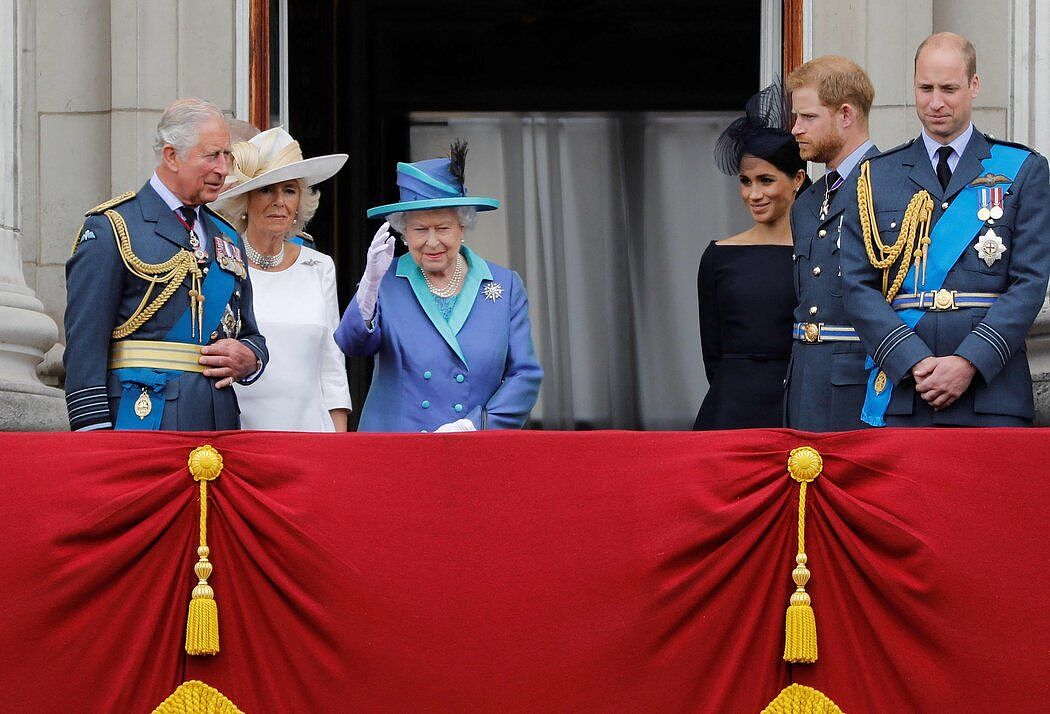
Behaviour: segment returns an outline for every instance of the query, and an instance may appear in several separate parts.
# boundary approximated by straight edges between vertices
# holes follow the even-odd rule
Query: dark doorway
[[[289,4],[290,125],[307,156],[340,151],[350,154],[349,167],[324,189],[321,207],[310,228],[322,250],[332,253],[338,269],[341,306],[347,302],[362,271],[365,249],[376,226],[365,220],[365,208],[396,199],[395,163],[408,157],[409,113],[423,111],[691,111],[740,109],[759,84],[760,1],[660,0],[495,0],[435,3],[431,0],[324,0]],[[367,360],[352,360],[350,365],[351,391],[356,410],[362,406],[372,371]]]

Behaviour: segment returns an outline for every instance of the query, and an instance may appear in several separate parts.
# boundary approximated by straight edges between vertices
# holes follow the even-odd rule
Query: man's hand
[[[218,389],[228,387],[234,382],[254,373],[257,369],[257,356],[252,350],[239,341],[231,338],[226,338],[200,348],[202,355],[199,359],[199,363],[207,368],[203,372],[204,376],[220,379],[214,386]]]
[[[916,389],[925,401],[937,411],[953,404],[964,393],[971,383],[976,369],[969,361],[956,355],[950,355],[945,357],[927,358],[913,367],[913,374],[916,379]],[[926,370],[924,365],[932,359],[935,363],[932,369]]]

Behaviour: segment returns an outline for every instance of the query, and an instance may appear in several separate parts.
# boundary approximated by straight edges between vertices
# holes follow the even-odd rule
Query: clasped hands
[[[258,358],[254,352],[240,341],[230,338],[224,338],[201,348],[201,356],[197,362],[206,367],[203,371],[204,376],[220,379],[214,386],[218,389],[228,387],[236,381],[253,374],[258,368]]]
[[[942,357],[927,357],[913,366],[911,371],[914,378],[916,391],[936,411],[951,405],[964,393],[971,383],[976,371],[974,365],[964,358],[957,355],[949,355]]]

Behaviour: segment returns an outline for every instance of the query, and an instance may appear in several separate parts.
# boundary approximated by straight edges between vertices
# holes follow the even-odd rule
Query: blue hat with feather
[[[412,163],[398,162],[397,167],[397,182],[400,192],[400,201],[371,208],[365,213],[369,218],[386,216],[397,212],[463,206],[471,206],[480,211],[497,209],[500,203],[497,199],[467,195],[464,178],[467,147],[466,142],[457,141],[450,146],[450,158],[429,159]]]

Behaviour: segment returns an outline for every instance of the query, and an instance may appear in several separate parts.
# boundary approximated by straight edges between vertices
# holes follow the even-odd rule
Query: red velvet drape
[[[758,712],[792,681],[816,687],[849,712],[1038,711],[1050,700],[1050,622],[1044,600],[1050,588],[1050,481],[1045,474],[1050,432],[1042,430],[886,430],[816,436],[776,430],[715,433],[488,433],[459,435],[133,434],[5,434],[0,554],[0,690],[5,711],[149,712],[185,680],[201,679],[248,712],[432,711],[645,711]],[[814,665],[787,665],[780,660],[796,541],[797,485],[785,474],[788,451],[808,443],[824,457],[824,473],[809,489],[806,537],[821,659]],[[197,490],[185,464],[192,447],[214,444],[226,465],[209,490],[209,532],[222,650],[216,657],[187,657],[181,649],[197,544]]]

